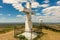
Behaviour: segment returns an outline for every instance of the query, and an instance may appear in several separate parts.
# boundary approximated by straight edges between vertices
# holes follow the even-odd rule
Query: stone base
[[[31,40],[37,37],[37,33],[33,32],[32,33],[30,32],[25,32],[21,34],[19,34],[24,36],[29,40]],[[19,36],[18,34],[17,36]]]

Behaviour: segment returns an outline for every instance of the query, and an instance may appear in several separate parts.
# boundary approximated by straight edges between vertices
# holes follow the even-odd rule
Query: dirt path
[[[60,40],[60,32],[55,32],[50,30],[44,29],[43,28],[43,33],[45,33],[41,38],[41,40]],[[9,31],[11,32],[8,32],[4,34],[0,34],[0,40],[18,40],[14,38],[14,31]],[[40,40],[39,38],[38,40]]]
[[[16,40],[14,37],[14,31],[10,31],[10,32],[4,34],[0,34],[0,40]]]
[[[44,34],[45,33],[42,37],[41,40],[60,40],[60,32],[56,32],[49,30],[43,29]]]

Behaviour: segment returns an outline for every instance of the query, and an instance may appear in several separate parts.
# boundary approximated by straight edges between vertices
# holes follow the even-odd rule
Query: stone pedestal
[[[25,27],[25,32],[21,34],[17,35],[17,36],[21,35],[24,36],[29,40],[31,40],[37,37],[37,33],[33,32],[32,31],[32,26],[31,15],[27,13],[26,16]]]
[[[30,32],[25,32],[21,34],[21,35],[25,36],[28,40],[32,40],[37,37],[37,34],[33,32],[32,33]]]

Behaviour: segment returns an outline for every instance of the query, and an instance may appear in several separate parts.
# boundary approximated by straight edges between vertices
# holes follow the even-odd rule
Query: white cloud
[[[35,22],[39,22],[41,18],[43,21],[43,22],[52,23],[60,23],[60,17],[50,16],[32,16],[32,21]]]
[[[7,18],[3,17],[2,17],[3,20]]]
[[[60,5],[60,1],[57,1],[57,4]]]
[[[39,22],[40,19],[44,20],[42,21],[44,22],[55,23],[59,23],[60,21],[60,17],[50,16],[38,16],[32,15],[32,21],[35,22]],[[20,17],[18,17],[10,19],[4,18],[0,18],[0,23],[20,23],[25,22],[25,16],[21,16],[20,14]]]
[[[29,2],[28,4],[27,1],[28,0],[3,0],[3,4],[4,3],[12,4],[13,7],[17,9],[15,10],[23,11],[24,9],[24,8],[21,3],[17,3],[20,2],[26,2],[27,4],[26,7],[29,8],[29,4],[28,6]],[[44,7],[45,8],[49,6],[48,4],[44,4],[40,5],[38,2],[34,2],[34,0],[31,5],[32,8]]]
[[[58,22],[56,23],[60,22],[60,6],[52,6],[54,7],[49,7],[45,9],[44,8],[42,12],[47,16],[42,17],[42,19],[46,22]],[[52,13],[52,16],[48,16],[48,15]]]
[[[12,4],[13,3],[17,3],[17,1],[15,0],[3,0],[3,3]]]
[[[60,17],[50,16],[40,16],[32,15],[32,21],[34,22],[38,22],[38,24],[41,18],[43,21],[44,22],[50,23],[54,23],[58,22],[56,23],[60,22]]]
[[[0,13],[0,16],[4,15]]]
[[[44,0],[46,1],[42,1],[45,3],[49,3],[49,0]]]
[[[53,23],[53,22],[55,23],[58,22],[56,23],[60,22],[60,18],[59,17],[51,16],[41,16],[43,17],[39,17],[45,22],[48,22]]]
[[[37,17],[38,16],[42,15],[40,13],[36,13]]]
[[[43,7],[47,7],[49,8],[43,9],[43,11],[41,11],[47,15],[51,14],[52,12],[53,14],[54,15],[56,16],[38,16],[33,15],[32,17],[32,21],[35,22],[39,22],[39,18],[43,19],[44,22],[60,22],[60,6],[59,6],[48,7],[49,6],[49,4],[45,4],[41,5],[37,2],[33,2],[35,3],[32,3],[32,8],[37,8],[38,6]],[[1,22],[25,22],[25,16],[19,15],[17,15],[15,19],[8,19],[2,18],[0,21]],[[18,3],[14,0],[8,0],[10,1],[6,0],[3,0],[4,4],[5,3],[11,4],[15,7],[13,8],[16,8],[18,10],[23,11],[24,9],[21,4],[16,4],[15,3]],[[21,2],[23,1],[21,0],[20,0]],[[13,4],[11,3],[14,3],[14,4]],[[47,2],[46,1],[46,3],[47,3]],[[1,14],[0,13],[0,15],[1,15]],[[39,14],[38,13],[38,15],[39,15]]]
[[[3,22],[7,20],[5,19],[7,18],[3,17],[1,19],[0,17],[0,22]]]
[[[3,8],[3,6],[0,6],[0,8]]]
[[[11,14],[7,14],[7,16],[11,16]]]
[[[24,17],[22,15],[18,15],[15,17]]]
[[[40,6],[41,5],[37,2],[32,2],[32,3],[31,7],[34,8],[36,8]]]
[[[32,2],[31,7],[32,8],[44,7],[43,8],[49,7],[49,4],[39,4],[39,2]],[[29,3],[27,3],[26,7],[29,8]]]
[[[42,10],[42,12],[47,15],[48,15],[52,13],[52,15],[56,16],[60,16],[60,6],[51,6],[53,7],[49,7]]]
[[[15,10],[23,11],[24,10],[23,6],[19,3],[17,2],[23,2],[27,0],[3,0],[3,3],[12,4],[13,7],[17,9]]]
[[[45,8],[50,6],[48,5],[50,4],[43,4],[39,6]]]
[[[15,8],[17,9],[15,10],[23,11],[24,9],[25,8],[21,5],[23,4],[15,3],[11,5]]]
[[[12,4],[12,3],[16,3],[21,2],[19,3],[27,2],[27,0],[3,0],[3,3]]]
[[[27,0],[17,0],[17,1],[22,3],[23,2],[27,2]]]
[[[20,23],[25,22],[25,18],[23,17],[22,17],[10,18],[12,19],[3,17],[1,18],[0,19],[0,23]]]

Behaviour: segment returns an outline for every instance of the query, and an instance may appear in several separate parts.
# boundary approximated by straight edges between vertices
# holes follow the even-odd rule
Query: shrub
[[[28,40],[25,36],[21,35],[18,37],[20,40]]]

